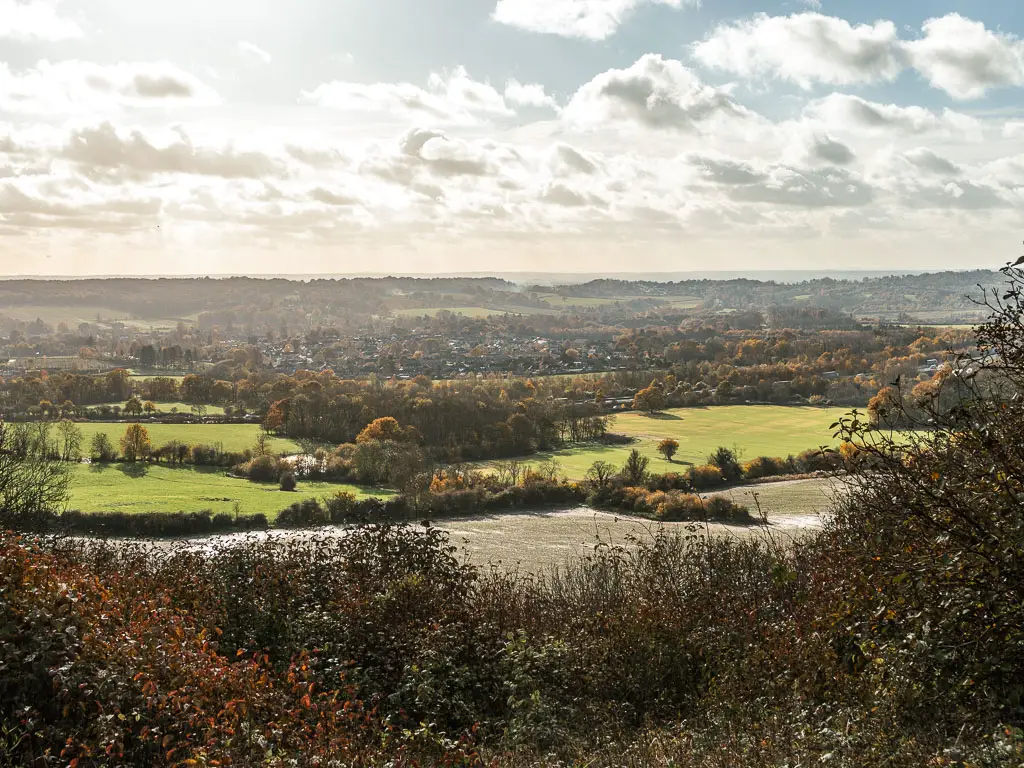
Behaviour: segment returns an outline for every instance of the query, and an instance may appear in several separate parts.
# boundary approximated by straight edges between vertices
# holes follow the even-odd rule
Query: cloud
[[[750,185],[763,182],[766,178],[765,174],[756,170],[748,164],[728,158],[721,157],[717,158],[698,155],[693,155],[687,158],[688,163],[699,171],[703,178],[713,183],[726,186],[741,185]]]
[[[125,63],[105,65],[79,61],[63,61],[55,63],[41,61],[32,69],[14,72],[5,62],[0,62],[0,111],[40,114],[75,114],[134,107],[158,106],[166,103],[202,105],[218,103],[219,99],[216,93],[197,78],[168,63]]]
[[[872,102],[855,95],[833,93],[823,99],[812,102],[804,109],[804,116],[821,121],[832,127],[848,130],[854,128],[875,132],[893,131],[910,134],[922,134],[932,132],[941,132],[951,134],[968,135],[981,131],[977,119],[949,110],[939,113],[917,106],[902,107],[897,105]]]
[[[971,181],[958,180],[933,183],[916,182],[904,185],[901,191],[901,202],[910,209],[969,210],[979,211],[1010,208],[1015,204],[1007,199],[1001,191],[988,185]],[[1017,205],[1021,204],[1018,197]]]
[[[844,19],[811,11],[784,16],[770,16],[764,13],[737,22],[719,25],[703,40],[692,47],[694,57],[704,65],[752,80],[775,78],[793,83],[806,90],[818,84],[851,85],[891,82],[909,67],[916,70],[933,86],[958,99],[978,99],[994,88],[1024,85],[1024,40],[987,29],[984,24],[954,13],[926,21],[922,27],[923,36],[913,40],[900,40],[895,23],[885,20],[854,26]]]
[[[929,20],[923,26],[924,38],[904,44],[913,65],[935,88],[942,89],[955,98],[964,100],[982,98],[990,89],[1024,85],[1024,41],[1010,35],[993,32],[985,28],[984,24],[954,13],[943,17]]]
[[[630,121],[648,128],[696,132],[704,122],[721,115],[744,117],[752,114],[732,100],[727,90],[714,88],[704,84],[696,74],[676,60],[667,60],[656,54],[646,54],[627,69],[613,69],[600,74],[577,91],[563,112],[563,117],[571,124],[582,127],[604,126],[609,121]]]
[[[495,21],[527,31],[595,41],[607,39],[642,5],[659,5],[677,9],[687,5],[700,5],[699,0],[499,0],[491,16]]]
[[[504,96],[507,102],[521,106],[549,108],[557,111],[559,108],[554,98],[547,94],[543,85],[539,84],[522,84],[514,79],[509,79],[505,89]]]
[[[265,64],[270,64],[272,61],[272,56],[266,50],[251,42],[242,40],[236,44],[236,49],[238,53],[246,57],[258,60]]]
[[[58,41],[83,37],[83,31],[76,22],[60,15],[57,3],[43,0],[0,0],[0,39],[12,39],[26,41]]]
[[[816,135],[811,138],[808,149],[808,153],[812,162],[820,162],[838,165],[848,165],[856,159],[855,153],[844,143],[827,135]]]
[[[227,178],[258,178],[281,173],[282,169],[278,162],[263,153],[240,151],[231,146],[217,148],[197,147],[184,131],[178,131],[170,142],[158,144],[138,130],[126,132],[119,131],[108,122],[98,126],[75,130],[60,151],[60,157],[73,163],[82,174],[92,179],[109,181],[126,180],[139,181],[158,174],[186,174]]]
[[[565,144],[559,144],[554,151],[556,168],[560,171],[588,175],[596,174],[600,169],[596,162],[575,148]]]
[[[875,200],[875,189],[856,175],[842,169],[805,170],[784,166],[775,166],[767,171],[763,179],[754,184],[736,185],[729,190],[729,196],[737,201],[812,208],[855,207],[866,206]]]
[[[905,161],[917,169],[941,176],[957,176],[963,171],[958,165],[927,148],[922,147],[904,153],[902,156]]]
[[[312,91],[303,92],[301,98],[304,102],[341,111],[399,113],[405,116],[421,117],[426,116],[438,121],[456,124],[473,124],[479,122],[480,116],[510,116],[515,113],[508,107],[502,94],[489,84],[473,80],[464,67],[459,67],[445,75],[435,73],[430,75],[426,89],[409,83],[382,83],[366,84],[338,81],[321,84]]]
[[[904,68],[895,25],[890,21],[879,21],[870,25],[852,25],[845,20],[812,12],[773,17],[761,12],[750,19],[718,26],[702,41],[693,45],[693,55],[701,64],[749,79],[776,78],[792,82],[808,90],[816,83],[839,85],[862,84],[895,79]]]

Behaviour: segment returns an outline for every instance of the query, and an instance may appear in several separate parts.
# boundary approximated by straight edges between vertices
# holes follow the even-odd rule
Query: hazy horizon
[[[764,282],[797,283],[827,278],[838,280],[859,280],[868,278],[926,275],[933,270],[848,270],[725,270],[603,273],[583,272],[570,273],[513,271],[493,272],[419,273],[388,272],[304,274],[300,273],[200,274],[98,275],[22,275],[0,276],[0,281],[34,280],[39,281],[142,279],[147,280],[176,279],[229,279],[243,277],[255,279],[275,280],[279,279],[301,281],[324,280],[410,278],[414,279],[455,278],[481,279],[496,278],[520,285],[572,285],[603,279],[628,281],[675,282],[702,280],[725,281],[743,278]],[[944,272],[965,272],[973,270],[938,270]]]
[[[1014,1],[912,0],[900,4],[847,0],[489,0],[479,3],[297,0],[289,4],[214,3],[126,4],[109,0],[0,0],[0,276],[414,273],[681,273],[705,270],[876,270],[909,272],[998,267],[1017,256],[1024,199],[1024,5]]]

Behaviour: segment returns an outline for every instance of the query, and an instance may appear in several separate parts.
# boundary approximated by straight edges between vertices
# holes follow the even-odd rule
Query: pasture
[[[582,478],[595,461],[604,461],[620,466],[634,447],[650,459],[650,470],[659,473],[683,471],[688,465],[705,463],[708,456],[721,446],[736,450],[741,460],[749,460],[762,455],[783,457],[835,443],[829,426],[849,411],[843,408],[828,408],[759,405],[755,406],[719,406],[704,408],[674,409],[653,415],[632,412],[616,416],[610,428],[611,432],[635,438],[630,445],[586,444],[530,457],[527,463],[534,464],[553,459],[559,463],[562,472],[571,478]],[[656,450],[658,443],[665,438],[677,439],[681,447],[673,462],[666,461]]]
[[[393,493],[376,489],[367,490],[349,484],[300,482],[295,492],[284,492],[275,484],[254,483],[247,480],[227,477],[223,468],[194,467],[174,468],[156,465],[136,464],[81,464],[74,467],[68,508],[88,512],[188,512],[209,510],[214,513],[233,513],[236,501],[243,515],[263,513],[273,520],[280,511],[294,503],[308,498],[329,496],[339,491],[353,492],[359,499],[371,496],[387,497]]]
[[[148,424],[142,418],[140,422],[148,429],[152,445],[156,447],[173,440],[188,444],[221,445],[225,451],[240,452],[253,447],[259,430],[258,424]],[[105,432],[116,447],[121,437],[131,422],[112,423],[108,422],[84,422],[78,424],[83,434],[83,448],[87,453],[89,442],[95,433]],[[299,445],[292,439],[268,436],[267,448],[273,454],[291,454],[300,451]]]

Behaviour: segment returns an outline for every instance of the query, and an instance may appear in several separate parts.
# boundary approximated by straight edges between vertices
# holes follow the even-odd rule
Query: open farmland
[[[847,413],[847,409],[758,405],[754,406],[720,406],[705,408],[675,409],[651,416],[636,412],[618,415],[609,430],[635,439],[630,445],[609,445],[589,444],[534,456],[526,463],[535,464],[552,459],[559,463],[562,471],[571,478],[582,478],[595,461],[604,461],[620,466],[634,447],[650,458],[650,470],[659,473],[680,471],[690,464],[703,464],[711,453],[720,446],[737,450],[742,460],[749,460],[758,456],[785,456],[833,444],[831,424]],[[681,447],[673,463],[668,462],[656,451],[657,444],[666,437],[679,441]]]
[[[140,420],[148,430],[152,444],[156,447],[173,440],[188,444],[221,445],[225,451],[240,452],[253,447],[260,428],[255,424],[146,424],[144,420]],[[83,444],[87,449],[92,436],[97,433],[106,433],[115,446],[131,422],[116,423],[102,422],[85,422],[79,424],[83,434]],[[280,454],[296,453],[300,450],[298,444],[289,438],[268,437],[267,448],[271,453]]]
[[[310,497],[322,498],[340,491],[352,492],[360,498],[371,496],[387,497],[393,494],[379,489],[365,490],[349,484],[300,482],[296,492],[284,492],[275,484],[264,484],[228,477],[223,469],[203,467],[172,468],[158,465],[132,464],[89,465],[81,464],[74,467],[69,508],[87,512],[188,512],[209,510],[215,513],[233,513],[236,501],[243,515],[262,513],[272,520],[280,511],[294,503]]]

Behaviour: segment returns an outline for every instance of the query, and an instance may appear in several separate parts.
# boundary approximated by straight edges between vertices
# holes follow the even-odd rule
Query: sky
[[[933,270],[999,266],[1019,256],[1024,220],[1024,4],[1017,0],[756,0],[175,0],[0,0],[0,275],[292,274],[507,272],[607,273],[730,270]]]

